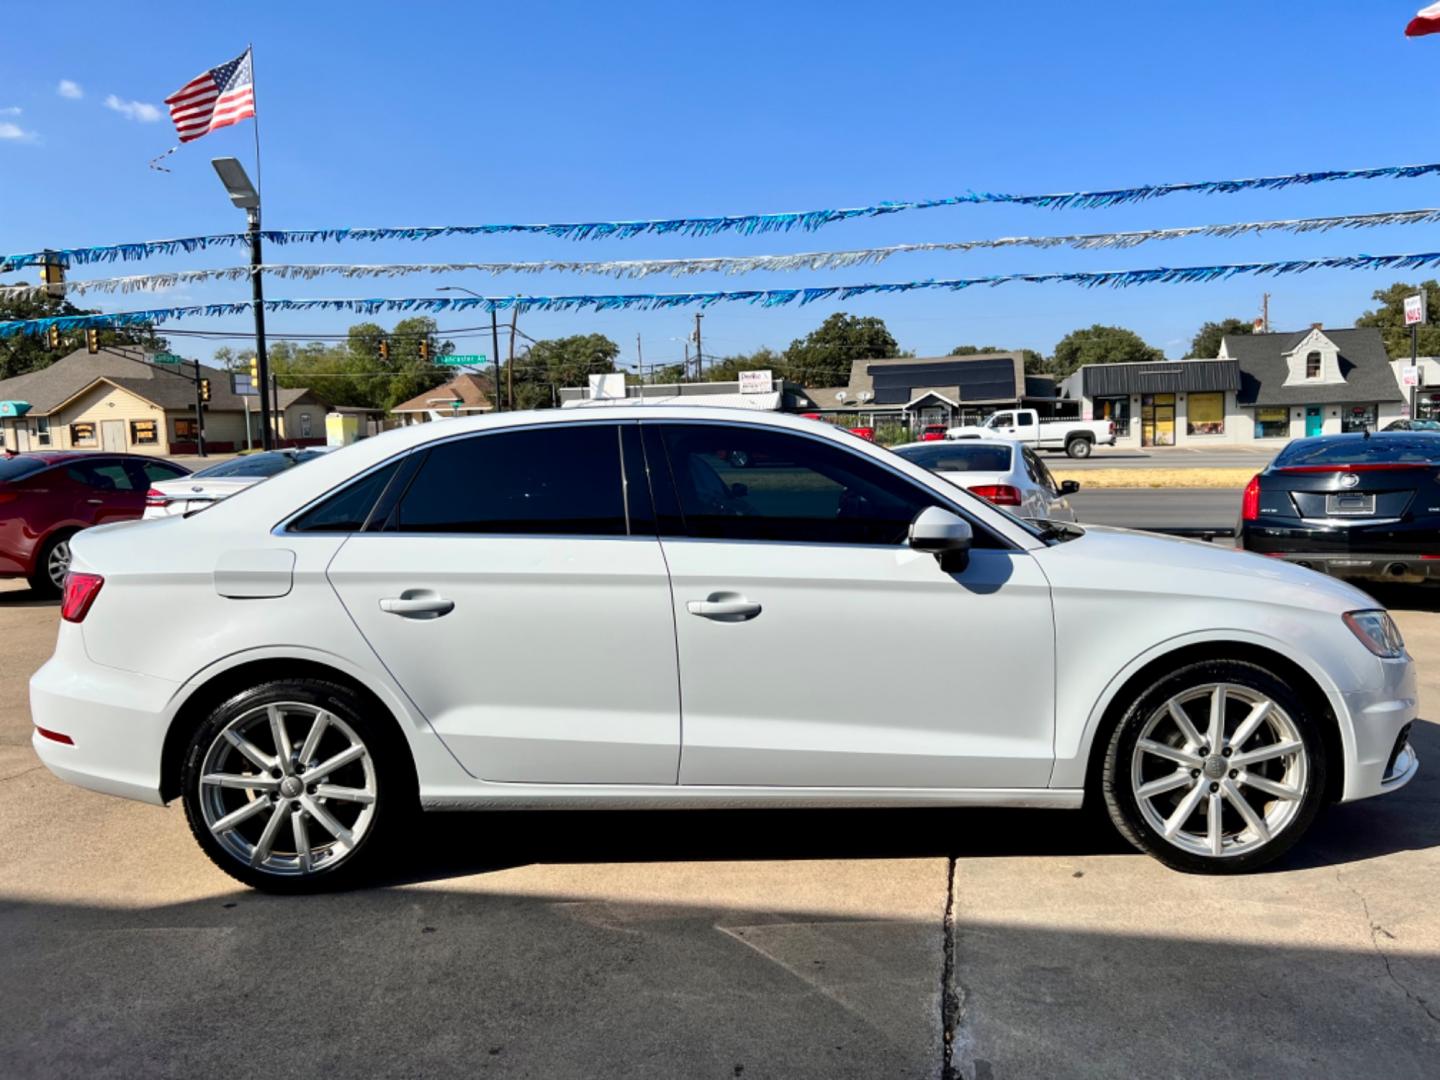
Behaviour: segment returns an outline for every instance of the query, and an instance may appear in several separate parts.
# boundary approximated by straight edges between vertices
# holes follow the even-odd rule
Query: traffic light
[[[94,354],[99,352],[98,330],[94,328],[88,328],[85,332],[87,353]]]
[[[378,346],[379,352],[379,358],[382,363],[388,363],[390,359],[390,347],[388,339],[381,339]]]
[[[52,324],[46,331],[46,339],[47,347],[52,350],[58,349],[60,345],[60,339],[58,327]]]
[[[430,359],[430,345],[427,337],[422,337],[419,343],[419,357],[422,362],[428,363]]]
[[[199,392],[200,400],[204,403],[210,402],[211,398],[211,386],[209,378],[202,378],[199,382]]]
[[[258,358],[252,356],[249,361],[249,374],[252,386],[255,388],[255,392],[259,394],[259,377]]]
[[[43,255],[43,261],[39,263],[41,274],[41,284],[45,285],[47,294],[51,296],[64,296],[65,272],[64,265],[53,252],[47,251]]]

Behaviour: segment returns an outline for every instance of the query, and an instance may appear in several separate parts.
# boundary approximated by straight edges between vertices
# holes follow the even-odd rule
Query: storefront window
[[[1096,398],[1094,402],[1094,420],[1108,420],[1114,422],[1116,436],[1129,436],[1130,412],[1130,396],[1120,397]]]
[[[1289,438],[1290,429],[1289,408],[1281,407],[1256,408],[1255,438]]]
[[[1223,393],[1191,393],[1188,398],[1187,417],[1187,435],[1224,435],[1225,398]]]
[[[72,446],[96,446],[96,425],[92,422],[77,422],[70,425],[70,441]]]
[[[1376,425],[1377,409],[1376,405],[1357,405],[1342,407],[1341,428],[1342,432],[1349,433],[1358,433],[1368,430],[1375,430]]]
[[[198,431],[196,421],[189,419],[182,419],[176,418],[174,422],[174,435],[177,440],[192,441],[197,438]]]
[[[49,446],[51,442],[49,418],[43,417],[37,417],[35,422],[36,426],[35,430],[38,446]]]
[[[158,443],[158,433],[156,420],[131,420],[130,425],[131,442],[135,445],[153,445]]]
[[[1423,393],[1418,396],[1417,400],[1416,419],[1440,419],[1440,393]]]

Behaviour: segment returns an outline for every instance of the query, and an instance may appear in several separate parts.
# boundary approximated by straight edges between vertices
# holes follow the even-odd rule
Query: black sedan
[[[1440,434],[1406,431],[1315,437],[1292,441],[1244,490],[1238,545],[1245,549],[1277,557],[1339,577],[1414,582],[1440,577]]]

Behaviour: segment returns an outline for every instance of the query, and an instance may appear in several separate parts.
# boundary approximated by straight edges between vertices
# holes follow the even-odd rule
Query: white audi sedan
[[[1019,443],[995,438],[915,442],[894,447],[893,452],[984,498],[995,505],[1006,507],[1019,516],[1034,520],[1075,521],[1077,517],[1067,497],[1081,490],[1079,482],[1072,480],[1057,482],[1044,463],[1031,449]]]
[[[506,414],[395,430],[287,471],[195,515],[93,528],[76,536],[55,655],[31,680],[35,748],[54,774],[89,788],[159,804],[180,799],[198,843],[223,870],[256,887],[301,892],[365,879],[417,809],[988,805],[1072,809],[1101,800],[1123,836],[1173,868],[1218,873],[1253,870],[1297,842],[1326,803],[1370,797],[1405,786],[1419,767],[1406,737],[1417,708],[1413,664],[1389,615],[1349,585],[1264,557],[1119,530],[1026,522],[895,455],[815,421],[715,407],[655,407]]]

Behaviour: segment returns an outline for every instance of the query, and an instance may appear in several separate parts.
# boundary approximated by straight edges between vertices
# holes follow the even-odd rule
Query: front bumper
[[[1408,657],[1404,660],[1377,661],[1381,677],[1368,688],[1331,693],[1332,706],[1343,721],[1342,738],[1344,742],[1344,779],[1340,801],[1349,802],[1393,791],[1405,786],[1419,770],[1418,758],[1405,736],[1416,717],[1418,706],[1418,692],[1413,662]]]
[[[42,763],[61,779],[97,791],[156,804],[164,804],[160,793],[162,753],[168,719],[167,710],[179,685],[166,680],[98,665],[81,656],[70,661],[65,640],[72,632],[78,636],[79,628],[63,623],[57,653],[30,680],[30,706],[35,726],[70,737],[72,744],[62,744],[35,732],[31,742]]]

